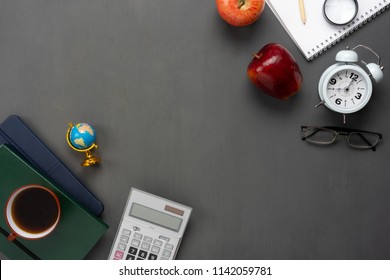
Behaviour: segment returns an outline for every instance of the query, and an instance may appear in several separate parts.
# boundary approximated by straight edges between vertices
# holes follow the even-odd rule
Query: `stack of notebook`
[[[83,259],[86,255],[107,230],[108,226],[98,217],[103,212],[103,204],[84,186],[73,175],[20,119],[16,116],[9,116],[0,126],[0,208],[4,209],[7,199],[15,189],[23,185],[34,184],[42,185],[54,191],[59,198],[61,206],[61,218],[57,228],[47,237],[37,240],[26,240],[18,237],[16,243],[8,241],[6,237],[10,230],[7,225],[4,215],[0,215],[0,251],[9,259],[29,259],[33,258],[46,259]]]

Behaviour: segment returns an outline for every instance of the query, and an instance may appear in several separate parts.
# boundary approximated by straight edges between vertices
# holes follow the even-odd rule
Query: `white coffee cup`
[[[21,237],[27,239],[40,239],[50,234],[57,227],[60,217],[60,206],[59,199],[53,191],[45,187],[38,185],[26,185],[15,190],[8,199],[5,210],[5,217],[11,232],[8,237],[8,240],[12,241],[17,237]]]

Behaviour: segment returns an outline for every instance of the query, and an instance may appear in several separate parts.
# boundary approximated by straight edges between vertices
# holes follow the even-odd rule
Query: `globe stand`
[[[91,154],[90,150],[86,151],[85,150],[86,155],[86,159],[80,164],[84,167],[91,166],[97,164],[101,162],[101,158],[92,155],[92,152]],[[95,145],[95,148],[97,148],[97,145]]]
[[[81,161],[81,166],[85,167],[92,166],[101,162],[101,158],[97,157],[92,155],[91,151],[92,149],[96,149],[99,147],[94,143],[89,147],[85,149],[79,149],[73,146],[73,145],[70,140],[70,132],[73,127],[73,123],[69,123],[69,127],[66,134],[66,139],[69,146],[74,150],[78,152],[85,152],[86,156],[85,160],[82,163]]]

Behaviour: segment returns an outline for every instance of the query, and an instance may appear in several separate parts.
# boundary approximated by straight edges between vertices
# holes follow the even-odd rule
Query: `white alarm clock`
[[[380,56],[370,48],[363,45],[359,45],[350,50],[348,49],[338,52],[336,56],[336,63],[325,70],[320,79],[318,87],[319,96],[321,100],[321,102],[315,106],[324,105],[334,111],[344,115],[344,123],[345,121],[345,115],[359,111],[367,104],[371,97],[373,89],[371,78],[377,83],[381,81],[383,77],[383,72],[384,67],[380,65]],[[358,54],[354,51],[360,47],[365,48],[374,54],[378,59],[377,63],[366,63],[362,61],[365,65],[366,70],[357,64],[359,61]]]

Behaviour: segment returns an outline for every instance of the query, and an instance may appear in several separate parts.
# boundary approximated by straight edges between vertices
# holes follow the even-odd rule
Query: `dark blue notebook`
[[[67,168],[39,139],[22,121],[18,116],[13,115],[8,117],[5,121],[0,124],[0,145],[5,143],[10,145],[16,150],[37,169],[55,182],[60,187],[75,199],[79,203],[94,214],[98,216],[103,212],[104,207],[101,201],[96,198]]]

